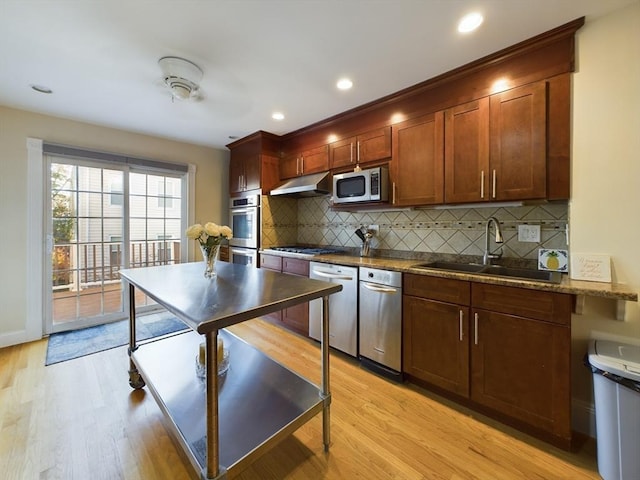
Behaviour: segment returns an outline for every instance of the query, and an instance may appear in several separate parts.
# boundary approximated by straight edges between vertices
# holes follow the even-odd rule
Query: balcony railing
[[[52,256],[53,277],[52,282],[54,290],[67,289],[76,290],[85,288],[90,285],[102,283],[115,282],[120,280],[119,272],[120,268],[124,268],[122,246],[121,242],[107,242],[101,243],[75,244],[77,243],[55,244]],[[130,243],[130,249],[129,268],[136,268],[180,263],[180,240],[152,240]]]

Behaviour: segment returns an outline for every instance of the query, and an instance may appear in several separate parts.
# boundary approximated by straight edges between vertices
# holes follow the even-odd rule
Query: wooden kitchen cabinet
[[[491,180],[491,200],[500,201],[546,198],[546,147],[547,143],[546,126],[546,100],[546,82],[537,82],[490,96],[490,158]]]
[[[396,124],[392,126],[392,149],[393,153],[391,165],[392,203],[396,206],[443,204],[444,195],[444,115],[441,111]]]
[[[387,126],[334,142],[329,145],[330,167],[331,170],[359,165],[386,159],[392,156],[391,126]]]
[[[309,335],[309,303],[305,302],[268,315],[263,318],[292,330],[305,336]],[[301,259],[260,254],[260,267],[270,270],[305,277],[309,277],[309,261]]]
[[[471,400],[554,436],[562,446],[569,447],[571,439],[571,380],[570,371],[571,337],[570,329],[572,302],[571,295],[487,284],[472,283],[472,314],[474,326],[474,336],[471,348]]]
[[[542,81],[513,89],[445,110],[445,204],[477,202],[540,199],[546,198],[547,171],[546,144],[547,119],[546,114],[546,82]]]
[[[277,272],[282,272],[282,257],[275,255],[270,255],[260,254],[260,267],[265,269]],[[261,317],[273,323],[280,325],[282,321],[282,311],[277,311]]]
[[[287,308],[282,311],[282,323],[288,328],[305,336],[309,336],[309,303],[306,302]],[[303,277],[309,277],[309,260],[296,259],[284,257],[282,272]]]
[[[268,133],[260,131],[226,146],[230,149],[229,176],[229,190],[231,196],[236,196],[244,192],[256,190],[267,193],[279,183],[279,159],[278,155],[280,142],[279,137]]]
[[[571,438],[570,405],[570,328],[516,316],[474,309],[475,337],[471,349],[471,400],[509,417],[523,422],[533,427],[550,433],[569,443]]]
[[[470,283],[465,281],[446,279],[418,275],[404,274],[403,292],[403,371],[407,374],[465,397],[469,396],[469,346],[468,348]]]
[[[328,145],[324,145],[313,148],[287,155],[283,157],[280,163],[280,171],[279,175],[282,180],[295,177],[329,170],[329,162]]]
[[[445,203],[465,203],[485,201],[489,199],[488,181],[489,175],[489,97],[484,98],[448,109],[444,113],[445,135],[445,165],[444,169],[445,183]]]
[[[570,295],[543,291],[407,274],[404,282],[403,315],[403,369],[408,378],[424,382],[470,400],[472,405],[476,405],[496,414],[499,419],[508,421],[567,449],[571,444],[570,367],[571,340],[570,327],[572,299]]]

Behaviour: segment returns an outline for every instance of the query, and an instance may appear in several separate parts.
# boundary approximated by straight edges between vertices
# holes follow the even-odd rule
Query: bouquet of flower
[[[205,269],[204,274],[205,278],[212,278],[216,276],[215,269],[215,264],[219,255],[220,246],[223,239],[232,239],[232,230],[227,226],[220,226],[212,222],[208,222],[203,226],[200,224],[195,224],[189,227],[186,231],[186,236],[191,239],[198,240],[205,264]]]
[[[208,222],[203,226],[200,224],[191,225],[186,231],[186,236],[191,239],[197,240],[202,247],[212,247],[220,244],[223,239],[230,239],[233,237],[231,227],[218,225],[212,222]]]

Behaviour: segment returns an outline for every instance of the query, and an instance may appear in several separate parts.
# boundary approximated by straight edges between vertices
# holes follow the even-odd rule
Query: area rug
[[[123,320],[107,324],[90,327],[82,329],[52,334],[49,338],[45,365],[50,365],[128,344],[129,340],[129,320]],[[150,315],[138,316],[136,320],[136,337],[139,341],[180,331],[188,328],[183,322],[171,315],[154,314]]]

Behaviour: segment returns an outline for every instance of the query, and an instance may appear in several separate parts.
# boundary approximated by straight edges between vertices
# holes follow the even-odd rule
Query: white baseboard
[[[33,341],[38,340],[43,337],[39,336],[33,337],[33,335],[29,335],[29,333],[26,329],[17,331],[0,334],[0,348],[16,345]]]
[[[592,404],[583,400],[577,399],[572,399],[572,429],[578,432],[582,433],[596,439],[595,414],[595,406]]]

